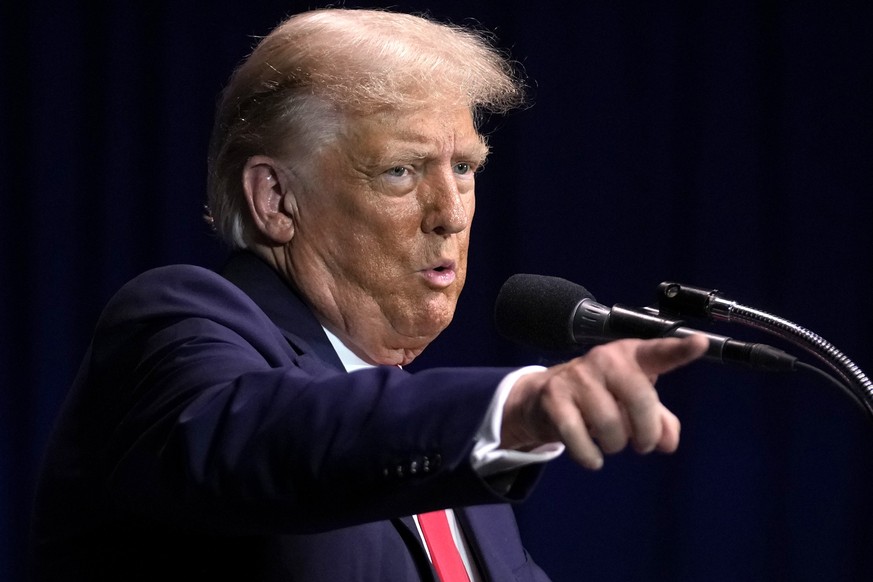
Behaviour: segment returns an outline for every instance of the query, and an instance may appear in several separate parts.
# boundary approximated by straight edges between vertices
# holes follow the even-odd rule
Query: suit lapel
[[[475,559],[483,582],[499,580],[516,580],[518,570],[524,566],[527,561],[527,557],[521,544],[512,508],[506,504],[499,504],[460,508],[455,510],[457,518],[466,535],[469,548]]]
[[[345,369],[318,321],[308,306],[300,297],[294,288],[287,282],[270,266],[250,252],[235,252],[229,259],[222,269],[221,274],[247,294],[265,313],[278,328],[297,354],[313,356],[341,372]]]
[[[482,533],[488,530],[483,528],[481,522],[476,517],[475,513],[471,516],[467,508],[459,508],[454,510],[456,518],[465,536],[470,556],[475,561],[478,572],[483,582],[499,579],[494,577],[493,569],[487,556],[484,555],[482,546],[480,542]]]
[[[410,516],[403,517],[390,520],[400,534],[409,550],[421,578],[422,582],[439,582],[435,571],[428,557],[422,541],[419,535],[414,519]]]

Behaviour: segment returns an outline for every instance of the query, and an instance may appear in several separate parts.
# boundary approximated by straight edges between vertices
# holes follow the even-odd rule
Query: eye
[[[473,164],[465,162],[460,162],[455,164],[454,169],[455,173],[461,175],[469,174],[474,173],[477,169]]]
[[[402,177],[407,176],[409,172],[408,168],[401,166],[396,166],[387,170],[386,174],[393,177]]]

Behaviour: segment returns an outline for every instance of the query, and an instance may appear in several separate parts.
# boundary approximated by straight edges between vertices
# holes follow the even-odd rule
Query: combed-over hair
[[[247,247],[247,215],[241,175],[248,158],[259,154],[304,163],[335,136],[343,114],[364,115],[386,110],[404,111],[431,104],[469,107],[477,121],[483,112],[502,113],[523,103],[523,85],[511,62],[492,46],[487,35],[477,30],[435,22],[425,17],[379,10],[323,9],[291,16],[260,41],[250,56],[236,69],[219,101],[209,152],[208,205],[214,230],[233,247]]]

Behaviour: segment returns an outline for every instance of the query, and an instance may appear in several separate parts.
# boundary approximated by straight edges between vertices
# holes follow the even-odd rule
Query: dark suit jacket
[[[107,305],[51,440],[40,481],[34,520],[34,563],[40,580],[208,580],[403,581],[435,579],[408,515],[442,507],[455,507],[480,571],[490,580],[547,580],[523,550],[508,501],[518,500],[530,490],[539,470],[522,469],[510,490],[502,496],[470,468],[472,439],[505,369],[438,369],[412,374],[391,366],[347,374],[311,311],[271,268],[249,253],[239,253],[230,260],[223,277],[194,266],[172,266],[149,271],[126,284]]]

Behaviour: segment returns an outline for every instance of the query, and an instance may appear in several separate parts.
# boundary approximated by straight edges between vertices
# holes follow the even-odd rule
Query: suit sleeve
[[[506,501],[528,490],[533,479],[523,478],[507,496],[498,496],[470,467],[469,458],[475,432],[506,369],[440,369],[411,374],[389,366],[347,374],[334,371],[310,354],[294,351],[276,327],[242,291],[203,269],[174,267],[143,275],[121,290],[109,304],[98,325],[89,360],[71,407],[92,410],[88,432],[99,447],[99,461],[111,499],[126,510],[220,532],[315,532],[442,507]]]

